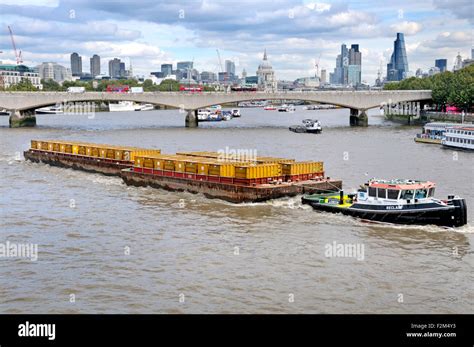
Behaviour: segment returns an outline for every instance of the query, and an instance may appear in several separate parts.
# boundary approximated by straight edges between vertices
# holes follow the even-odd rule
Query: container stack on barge
[[[56,166],[77,169],[85,171],[105,174],[119,176],[122,169],[129,168],[133,166],[134,159],[136,155],[149,155],[160,154],[160,150],[156,149],[148,149],[132,147],[117,146],[72,141],[48,140],[32,140],[30,149],[24,152],[24,158],[34,162],[41,162]]]
[[[25,152],[25,158],[33,161],[104,174],[121,176],[126,184],[136,186],[149,186],[168,190],[201,193],[210,198],[217,198],[236,203],[245,202],[255,202],[307,193],[320,193],[342,188],[342,181],[326,178],[322,162],[297,162],[292,159],[269,157],[260,157],[250,160],[240,160],[214,152],[181,152],[174,155],[161,153],[160,150],[71,142],[41,140],[31,142],[31,149]]]

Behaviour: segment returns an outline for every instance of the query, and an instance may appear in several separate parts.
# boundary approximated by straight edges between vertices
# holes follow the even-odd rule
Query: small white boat
[[[289,104],[289,105],[284,104],[282,105],[278,108],[279,113],[280,112],[294,112],[296,109],[294,105],[293,104]]]
[[[152,104],[142,104],[138,106],[135,110],[136,111],[147,111],[154,110],[154,105]]]
[[[137,106],[134,102],[130,101],[120,101],[117,103],[109,103],[109,111],[112,112],[131,111],[135,111],[137,107]]]
[[[64,112],[62,106],[63,105],[54,105],[56,106],[51,106],[39,108],[35,110],[35,113],[38,114],[63,114]]]

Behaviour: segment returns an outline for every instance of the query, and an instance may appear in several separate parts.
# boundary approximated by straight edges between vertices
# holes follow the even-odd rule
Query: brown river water
[[[38,244],[37,259],[0,256],[0,313],[474,313],[474,154],[443,149],[436,145],[416,144],[412,138],[421,129],[387,122],[375,111],[370,113],[368,128],[350,128],[348,110],[305,111],[300,108],[293,114],[257,109],[241,109],[242,117],[226,122],[202,124],[198,129],[184,129],[184,115],[175,110],[141,112],[97,113],[92,120],[85,116],[41,115],[36,128],[8,129],[8,117],[0,117],[0,243]],[[125,186],[121,179],[24,161],[22,153],[36,139],[60,139],[159,148],[166,153],[187,150],[253,149],[260,155],[324,161],[327,176],[342,178],[346,191],[356,188],[370,177],[430,179],[438,184],[436,197],[443,198],[452,193],[465,197],[468,205],[468,225],[455,230],[431,226],[396,226],[363,222],[346,216],[315,212],[297,197],[252,204],[238,205],[191,194]],[[299,123],[303,118],[320,118],[324,129],[321,135],[297,134],[288,131],[288,126]],[[326,250],[334,244],[358,244],[364,250],[361,257],[329,257]]]

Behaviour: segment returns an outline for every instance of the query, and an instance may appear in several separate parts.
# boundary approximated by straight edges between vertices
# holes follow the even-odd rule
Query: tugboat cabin
[[[403,180],[378,180],[372,179],[364,187],[358,191],[357,200],[360,201],[374,202],[378,200],[382,200],[388,203],[391,201],[399,203],[403,202],[410,203],[417,202],[422,199],[433,198],[435,191],[435,183],[427,181]]]

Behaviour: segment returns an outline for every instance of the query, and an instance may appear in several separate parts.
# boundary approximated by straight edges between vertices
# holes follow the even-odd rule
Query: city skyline
[[[404,33],[407,53],[412,74],[419,68],[426,70],[434,66],[436,59],[447,59],[447,69],[451,70],[458,51],[465,58],[469,58],[472,45],[470,32],[473,20],[468,16],[473,5],[468,1],[449,2],[439,1],[425,1],[414,5],[407,1],[398,2],[373,12],[374,2],[367,1],[358,4],[337,2],[313,3],[302,1],[261,2],[257,4],[228,1],[218,1],[211,3],[204,1],[167,4],[144,1],[152,10],[144,12],[124,1],[91,2],[59,1],[16,1],[6,0],[0,7],[1,14],[0,27],[12,26],[26,65],[35,66],[45,62],[56,62],[68,67],[71,53],[78,52],[83,58],[82,71],[90,71],[89,58],[96,54],[101,57],[101,72],[107,71],[107,61],[119,58],[129,66],[132,62],[134,74],[148,76],[151,71],[159,71],[162,64],[171,63],[176,66],[177,61],[194,61],[195,69],[217,73],[220,69],[216,49],[220,50],[222,61],[230,60],[235,62],[235,73],[240,75],[243,69],[252,74],[257,68],[265,47],[271,56],[272,64],[279,80],[289,80],[314,75],[316,58],[321,54],[319,70],[333,71],[341,44],[358,43],[362,54],[362,80],[372,85],[382,64],[385,74],[393,49],[393,41],[397,31]],[[14,63],[14,57],[6,29],[1,34],[2,38],[0,59],[5,63]]]

